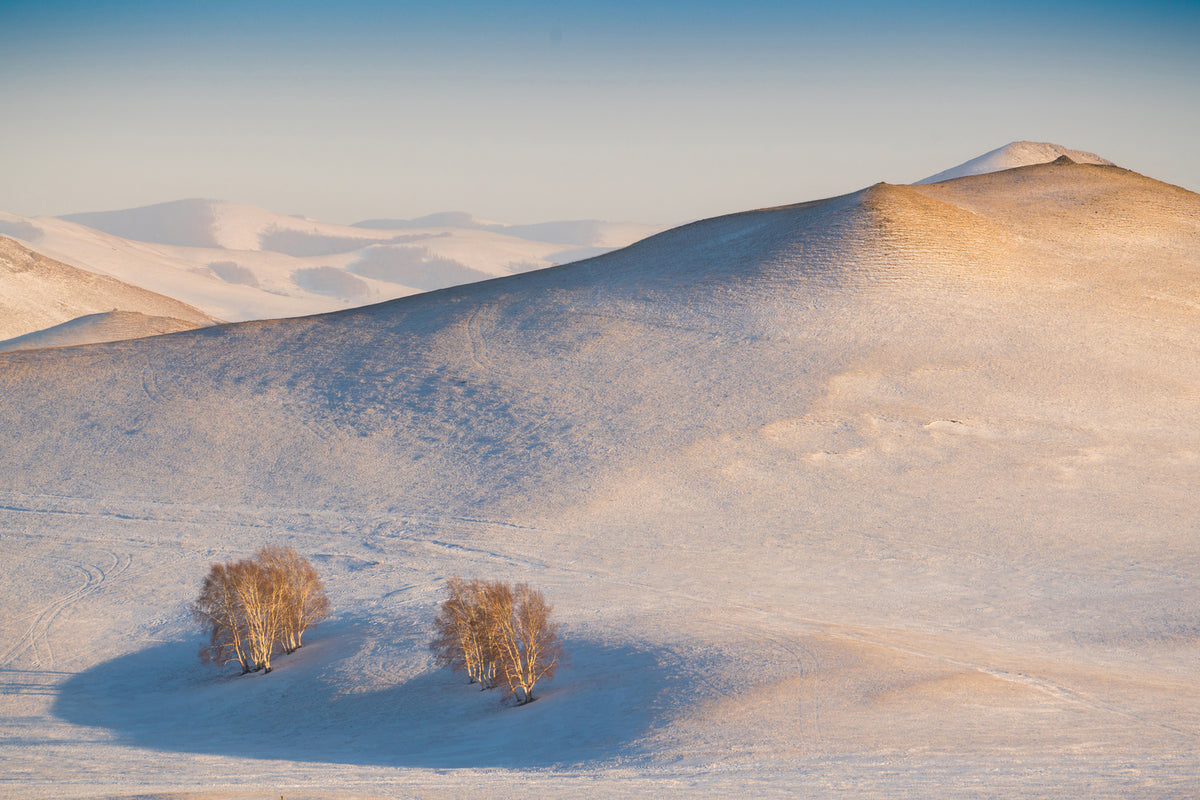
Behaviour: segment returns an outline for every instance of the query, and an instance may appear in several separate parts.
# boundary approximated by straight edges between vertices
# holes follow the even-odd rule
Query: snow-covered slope
[[[221,318],[237,321],[318,313],[541,268],[608,252],[659,230],[650,226],[586,222],[515,226],[477,220],[465,214],[441,214],[413,221],[384,220],[355,227],[284,215],[247,205],[192,199],[133,209],[33,219],[0,213],[0,232],[50,257],[179,299]]]
[[[221,248],[230,250],[278,252],[293,256],[326,255],[359,249],[365,245],[388,241],[393,236],[387,231],[378,233],[301,217],[284,215],[253,206],[205,199],[188,199],[130,209],[63,215],[63,219],[117,236],[141,242],[197,248]]]
[[[0,356],[0,538],[6,573],[0,585],[0,786],[19,796],[545,796],[1185,796],[1199,781],[1200,492],[1200,196],[1113,167],[1052,163],[924,186],[877,185],[845,197],[700,221],[589,261],[306,319],[252,322],[139,341]],[[311,557],[326,580],[336,615],[269,676],[234,677],[201,665],[187,608],[209,563],[244,556],[265,542],[290,544]],[[553,601],[574,661],[529,708],[508,708],[433,666],[426,645],[442,582],[452,574],[531,581]]]
[[[916,182],[920,184],[929,184],[957,178],[989,173],[1019,167],[1052,162],[1064,156],[1077,163],[1104,165],[1113,165],[1111,161],[1092,153],[1069,149],[1057,144],[1023,141],[1017,141]]]
[[[480,220],[464,212],[443,212],[413,220],[379,219],[355,223],[354,227],[372,229],[391,229],[400,230],[413,228],[448,227],[486,230],[533,241],[554,243],[575,248],[618,248],[660,232],[662,227],[636,223],[615,223],[596,220],[566,220],[520,225]]]
[[[146,315],[139,312],[115,310],[81,316],[67,322],[0,342],[0,352],[101,343],[141,338],[203,327],[198,323],[167,317]]]
[[[0,341],[52,327],[84,315],[100,312],[119,311],[174,319],[190,327],[213,324],[216,320],[196,309],[181,302],[114,279],[75,268],[35,253],[13,239],[0,236]]]

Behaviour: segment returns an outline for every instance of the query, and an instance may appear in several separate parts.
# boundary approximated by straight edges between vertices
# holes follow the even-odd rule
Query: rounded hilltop
[[[936,183],[957,178],[1052,162],[1064,156],[1076,163],[1116,166],[1113,162],[1093,153],[1070,149],[1054,143],[1023,141],[1015,141],[914,183],[921,184]]]

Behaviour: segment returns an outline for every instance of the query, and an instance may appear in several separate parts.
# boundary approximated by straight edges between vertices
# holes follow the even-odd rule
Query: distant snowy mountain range
[[[160,297],[123,290],[120,299],[105,289],[81,305],[66,296],[78,288],[78,279],[61,284],[62,298],[53,291],[54,279],[36,289],[12,290],[9,305],[21,305],[22,313],[10,312],[0,330],[0,338],[24,337],[18,342],[0,343],[0,348],[46,346],[46,342],[80,343],[123,333],[133,336],[177,329],[178,323],[137,324],[137,320],[165,317],[193,324],[300,316],[369,304],[431,290],[529,271],[592,257],[632,244],[662,229],[652,225],[581,220],[516,225],[478,219],[465,212],[445,212],[414,219],[372,219],[348,226],[281,214],[253,206],[205,199],[189,199],[130,209],[33,218],[0,212],[0,235],[61,266],[104,276]],[[1010,144],[920,181],[927,183],[1053,161],[1064,155],[1080,163],[1111,164],[1098,156],[1052,144],[1021,141]],[[99,318],[69,328],[70,336],[23,337],[85,315],[111,311],[130,312],[119,324],[100,324]],[[190,307],[185,313],[165,314],[160,307],[165,297]]]
[[[573,220],[520,226],[479,220],[467,214],[447,213],[415,220],[368,221],[354,227],[280,214],[252,206],[193,198],[134,209],[32,218],[0,212],[0,233],[48,258],[180,300],[222,320],[232,321],[305,315],[376,302],[430,290],[547,267],[604,253],[659,231],[657,226]],[[143,308],[121,308],[142,313]]]

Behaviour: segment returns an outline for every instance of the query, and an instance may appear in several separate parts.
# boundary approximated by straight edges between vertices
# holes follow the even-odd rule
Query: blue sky
[[[1200,3],[843,3],[605,2],[422,3],[348,2],[0,2],[0,100],[7,116],[0,129],[0,210],[31,216],[128,207],[188,197],[212,197],[347,223],[370,217],[410,217],[452,208],[514,223],[575,217],[666,223],[843,193],[875,182],[916,180],[1016,139],[1047,141],[1092,151],[1146,174],[1200,191],[1200,162],[1193,144],[1200,127]]]

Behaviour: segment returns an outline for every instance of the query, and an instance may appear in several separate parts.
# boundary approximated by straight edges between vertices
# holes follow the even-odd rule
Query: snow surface
[[[1052,162],[1064,156],[1077,163],[1105,165],[1113,166],[1112,162],[1093,153],[1069,149],[1057,144],[1025,141],[1017,141],[916,182],[920,184],[929,184],[957,178],[989,173],[1014,168]]]
[[[146,315],[135,311],[114,311],[81,316],[64,323],[22,335],[0,342],[0,352],[109,342],[190,330],[203,326],[193,322],[167,317]]]
[[[60,324],[84,315],[118,311],[144,316],[176,320],[173,329],[213,324],[216,320],[197,309],[177,300],[111,278],[75,268],[38,254],[13,239],[0,236],[0,347],[12,339]],[[82,332],[85,326],[75,326],[73,343],[98,340]],[[101,335],[92,324],[93,335]]]
[[[327,315],[208,328],[149,340],[0,355],[0,608],[0,795],[33,798],[131,796],[158,798],[539,796],[1190,797],[1200,778],[1200,280],[1200,196],[1113,167],[1052,163],[925,186],[876,186],[844,197],[696,222],[596,259]],[[203,666],[186,608],[210,562],[239,557],[270,541],[297,547],[323,574],[336,612],[270,674],[242,677]],[[452,574],[531,581],[555,604],[573,660],[529,707],[511,708],[433,665],[426,647],[443,583]]]
[[[479,220],[465,214],[441,214],[410,222],[395,220],[348,226],[280,214],[253,206],[200,199],[190,199],[140,208],[31,219],[0,212],[0,234],[12,236],[31,249],[56,260],[179,299],[223,320],[239,321],[319,313],[542,268],[607,252],[661,230],[652,226],[588,221],[515,226]]]
[[[521,225],[480,220],[465,212],[443,212],[412,220],[378,219],[359,222],[354,227],[374,229],[397,229],[445,227],[486,230],[533,241],[548,242],[578,248],[591,247],[612,249],[624,246],[662,231],[661,227],[637,223],[615,223],[596,220],[565,220]]]

